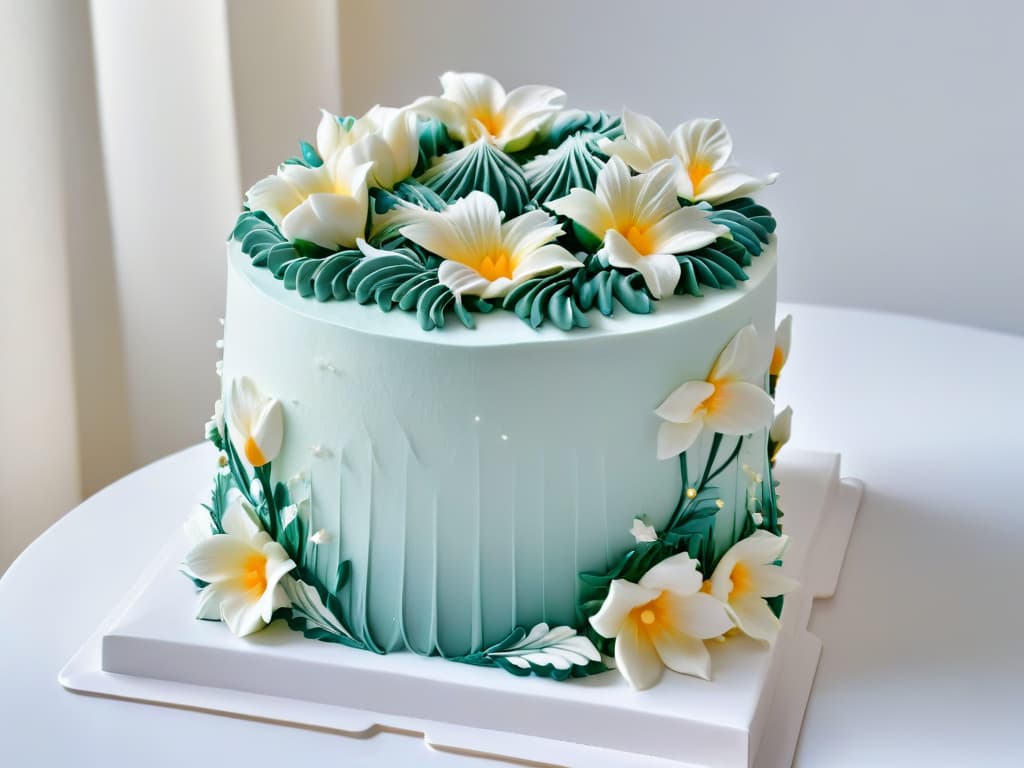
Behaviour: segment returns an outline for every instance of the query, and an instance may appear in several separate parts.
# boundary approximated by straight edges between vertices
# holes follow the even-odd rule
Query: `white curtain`
[[[6,161],[0,204],[4,217],[3,291],[0,313],[0,572],[41,531],[83,498],[134,468],[198,441],[219,387],[214,370],[224,297],[224,241],[237,213],[243,189],[296,150],[296,138],[308,136],[321,107],[341,111],[338,0],[146,0],[0,0],[0,64],[5,72],[0,140]],[[139,499],[139,516],[146,515],[146,499]]]

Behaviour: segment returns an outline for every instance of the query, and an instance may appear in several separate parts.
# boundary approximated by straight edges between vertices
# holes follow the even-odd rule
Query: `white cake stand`
[[[187,546],[183,535],[171,541],[103,624],[59,674],[61,685],[72,691],[331,731],[358,738],[384,731],[420,734],[431,749],[502,758],[523,765],[641,766],[645,768],[682,766],[774,768],[791,764],[822,645],[807,629],[814,601],[833,596],[863,488],[857,480],[840,479],[838,454],[786,451],[777,471],[785,528],[791,539],[784,568],[802,583],[800,590],[786,597],[782,633],[773,648],[739,637],[711,647],[714,679],[710,682],[668,673],[655,689],[634,693],[615,672],[561,683],[545,679],[515,677],[496,669],[474,667],[403,653],[383,656],[310,640],[277,624],[249,639],[237,639],[218,623],[193,621],[194,593],[177,569]]]

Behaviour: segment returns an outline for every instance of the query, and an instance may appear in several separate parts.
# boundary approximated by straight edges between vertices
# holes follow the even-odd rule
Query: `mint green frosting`
[[[512,158],[488,142],[481,140],[439,160],[418,179],[450,204],[476,190],[485,192],[496,200],[499,208],[510,219],[524,212],[531,201],[530,194],[523,170]]]

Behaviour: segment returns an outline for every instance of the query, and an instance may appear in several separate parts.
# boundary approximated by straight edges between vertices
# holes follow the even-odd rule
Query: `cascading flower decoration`
[[[452,315],[468,329],[476,326],[472,315],[503,308],[535,328],[548,323],[564,331],[589,327],[591,309],[610,317],[617,309],[647,314],[674,294],[703,295],[703,288],[731,289],[748,279],[747,270],[771,243],[776,224],[769,211],[745,196],[769,181],[740,172],[731,162],[731,138],[718,121],[689,121],[668,135],[650,119],[626,111],[623,117],[563,108],[565,93],[553,87],[530,85],[508,91],[486,74],[449,72],[441,77],[442,95],[423,97],[401,108],[375,106],[359,118],[322,113],[313,145],[302,141],[300,153],[250,189],[232,236],[255,266],[269,269],[289,289],[320,301],[351,299],[414,313],[424,331],[443,327]],[[497,250],[455,258],[452,240],[424,235],[485,208],[490,233],[495,209],[503,228],[515,220],[518,242],[539,244],[530,257]],[[402,255],[383,260],[381,252]]]

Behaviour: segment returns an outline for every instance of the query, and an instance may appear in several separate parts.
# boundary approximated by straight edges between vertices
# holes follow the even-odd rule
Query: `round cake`
[[[784,546],[770,467],[789,415],[772,427],[774,382],[788,351],[787,328],[776,338],[775,221],[749,194],[775,178],[752,176],[731,163],[731,138],[718,120],[693,120],[668,135],[648,117],[564,110],[560,90],[530,85],[508,93],[486,76],[448,73],[442,97],[425,97],[402,109],[376,108],[359,119],[323,115],[314,143],[252,189],[229,242],[222,399],[207,432],[222,453],[211,502],[188,521],[194,544],[184,567],[199,589],[199,617],[222,620],[243,636],[279,618],[309,637],[379,652],[405,651],[561,678],[602,671],[614,662],[636,688],[655,683],[662,667],[708,677],[705,640],[738,630],[770,642],[776,631],[786,579],[778,572]]]

